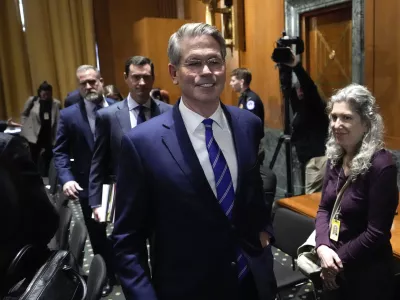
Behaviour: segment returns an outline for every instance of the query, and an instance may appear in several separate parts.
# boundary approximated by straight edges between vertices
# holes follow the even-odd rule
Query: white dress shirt
[[[205,118],[189,109],[181,99],[179,106],[179,109],[183,119],[185,126],[194,149],[207,179],[216,197],[217,196],[214,173],[209,159],[209,155],[206,147],[205,134],[205,127],[202,122]],[[220,105],[210,118],[214,121],[212,125],[214,139],[215,139],[223,154],[227,162],[232,179],[234,189],[236,192],[238,171],[237,164],[237,159],[231,131],[225,115]]]
[[[84,100],[86,111],[86,112],[91,130],[93,135],[95,134],[95,122],[96,116],[95,109],[97,105],[97,104],[90,101]],[[108,104],[103,95],[103,100],[99,105],[103,107],[107,107],[110,105]]]
[[[131,127],[132,128],[136,127],[137,123],[138,113],[139,115],[139,111],[140,110],[136,109],[140,104],[138,104],[131,96],[129,92],[127,99],[128,99],[128,106],[130,115],[130,119]],[[151,118],[151,100],[149,97],[149,100],[142,106],[146,107],[144,111],[145,119],[148,120]]]

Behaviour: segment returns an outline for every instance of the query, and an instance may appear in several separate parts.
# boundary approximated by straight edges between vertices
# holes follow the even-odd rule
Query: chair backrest
[[[101,299],[102,294],[102,290],[106,282],[106,278],[107,274],[106,265],[100,254],[96,254],[93,259],[90,266],[89,275],[87,281],[87,295],[85,300],[97,300]]]
[[[68,250],[68,244],[69,230],[72,217],[72,212],[70,208],[66,206],[63,206],[59,208],[59,217],[60,215],[59,223],[59,227],[55,235],[56,243],[56,249],[59,250]]]
[[[278,248],[293,258],[297,258],[297,251],[298,247],[304,243],[315,228],[315,222],[312,218],[305,216],[293,211],[283,207],[277,205],[274,207],[275,211],[273,221],[275,240],[274,246]]]
[[[77,220],[71,232],[70,238],[69,249],[76,261],[80,268],[83,264],[84,252],[85,243],[87,236],[87,230],[85,225],[81,220]]]

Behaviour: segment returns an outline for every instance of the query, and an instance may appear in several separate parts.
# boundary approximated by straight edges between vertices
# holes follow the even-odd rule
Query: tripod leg
[[[293,180],[292,167],[292,149],[290,140],[287,140],[285,144],[286,164],[287,184],[287,190],[286,197],[290,197],[293,196],[293,183],[292,178]]]
[[[274,166],[278,155],[283,142],[284,142],[284,136],[281,136],[278,141],[278,143],[275,149],[272,159],[270,163],[269,168],[272,170]]]

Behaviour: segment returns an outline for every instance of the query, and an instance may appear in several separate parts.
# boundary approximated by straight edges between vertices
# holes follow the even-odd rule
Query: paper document
[[[104,184],[102,190],[102,200],[101,207],[98,209],[99,213],[99,221],[102,222],[114,223],[115,205],[115,184]]]

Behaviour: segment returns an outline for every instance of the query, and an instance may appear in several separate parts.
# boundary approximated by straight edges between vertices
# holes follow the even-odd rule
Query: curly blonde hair
[[[383,135],[384,127],[382,118],[378,111],[375,98],[366,87],[356,84],[351,84],[346,87],[337,91],[331,98],[327,106],[327,111],[330,116],[334,103],[343,102],[348,103],[355,112],[358,113],[362,120],[366,125],[368,130],[363,137],[356,155],[355,155],[350,164],[350,175],[353,181],[357,178],[357,176],[365,174],[371,166],[371,158],[376,152],[383,148]],[[331,167],[335,166],[340,162],[344,155],[344,149],[339,145],[337,143],[334,137],[331,126],[329,127],[328,139],[326,145],[326,155],[331,163]]]

